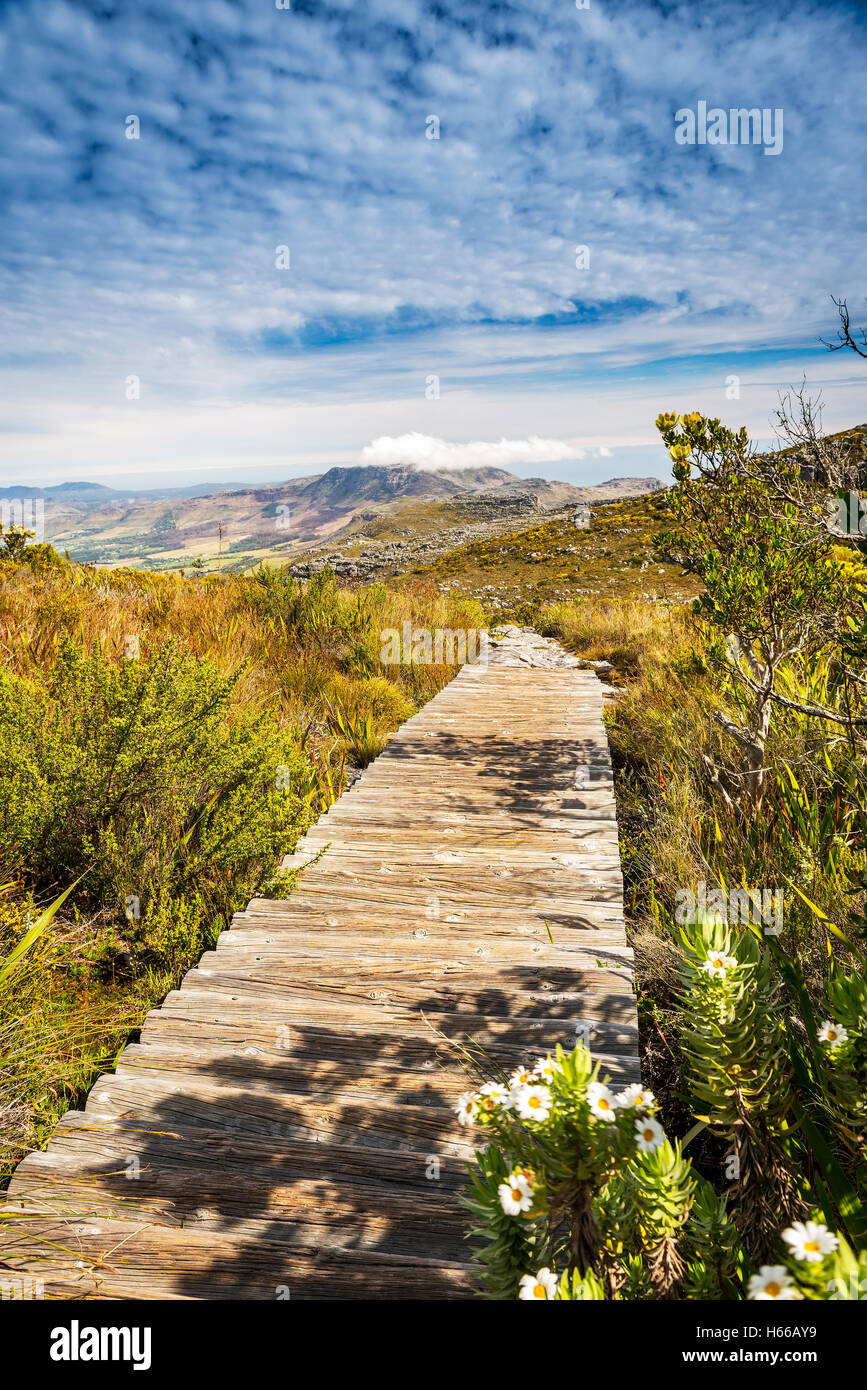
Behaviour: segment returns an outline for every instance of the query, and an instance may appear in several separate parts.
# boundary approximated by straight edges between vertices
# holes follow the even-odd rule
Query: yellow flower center
[[[532,1108],[538,1108],[541,1104],[540,1098],[536,1096],[531,1096],[528,1101],[528,1105]]]
[[[546,1298],[546,1292],[545,1288],[542,1284],[538,1283],[534,1285],[533,1293],[535,1298]]]
[[[815,1241],[808,1241],[804,1243],[804,1247],[805,1251],[819,1252],[819,1244]]]
[[[766,1293],[772,1298],[778,1297],[782,1291],[782,1286],[773,1281],[766,1284]]]
[[[522,1200],[522,1191],[518,1188],[513,1188],[511,1193],[513,1200],[518,1201]]]
[[[608,1101],[604,1097],[600,1097],[597,1103],[600,1109],[606,1109],[610,1108]]]
[[[643,1136],[645,1140],[649,1142],[653,1137],[654,1133],[652,1129],[647,1128],[643,1130]]]
[[[489,1111],[493,1109],[495,1103],[492,1097],[486,1097],[484,1103],[484,1108]]]

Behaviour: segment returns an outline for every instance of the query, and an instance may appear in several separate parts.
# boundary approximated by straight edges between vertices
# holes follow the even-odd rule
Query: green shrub
[[[115,664],[96,651],[86,653],[68,640],[42,682],[0,672],[0,863],[5,877],[21,877],[39,890],[83,876],[78,898],[144,920],[149,904],[164,904],[190,895],[205,913],[226,915],[235,901],[249,895],[299,829],[301,754],[270,715],[230,708],[237,676],[223,676],[211,663],[198,661],[170,643],[145,660]]]
[[[675,1144],[669,1143],[658,1120],[655,1097],[637,1084],[616,1093],[601,1078],[587,1048],[582,1043],[567,1055],[561,1048],[530,1071],[524,1068],[462,1096],[457,1111],[463,1124],[476,1123],[493,1141],[477,1154],[467,1203],[476,1220],[471,1233],[483,1288],[488,1298],[647,1299],[683,1296],[685,1285],[691,1297],[716,1298],[724,1290],[738,1296],[738,1271],[743,1257],[726,1207]]]

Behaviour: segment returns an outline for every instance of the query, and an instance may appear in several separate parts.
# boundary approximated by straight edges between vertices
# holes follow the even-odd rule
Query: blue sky
[[[861,4],[666,3],[476,0],[293,0],[289,10],[269,0],[0,0],[0,186],[0,483],[84,479],[140,485],[291,477],[337,464],[404,456],[448,467],[475,460],[577,481],[667,469],[651,423],[659,409],[705,409],[766,439],[778,389],[805,376],[826,400],[826,424],[835,427],[867,419],[867,363],[820,348],[836,324],[829,294],[846,295],[856,313],[867,295],[864,153],[867,11]],[[774,157],[757,145],[678,145],[674,113],[698,104],[783,109],[784,148]],[[740,399],[726,398],[726,379],[739,377]],[[289,246],[289,268],[276,267],[278,246]],[[589,266],[576,267],[576,246],[589,248]],[[141,138],[128,140],[129,116],[138,117]],[[126,399],[131,376],[139,380],[139,399]]]

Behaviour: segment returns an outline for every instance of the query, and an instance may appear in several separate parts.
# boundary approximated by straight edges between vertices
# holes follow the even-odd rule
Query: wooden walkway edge
[[[288,901],[254,899],[122,1053],[116,1072],[95,1084],[84,1110],[66,1114],[46,1149],[23,1160],[9,1188],[4,1226],[2,1283],[37,1281],[49,1297],[126,1299],[463,1298],[473,1291],[460,1201],[473,1135],[458,1126],[452,1106],[468,1082],[448,1042],[474,1040],[510,1068],[588,1032],[591,1049],[618,1084],[639,1079],[636,1015],[625,930],[612,775],[598,679],[591,673],[491,663],[487,668],[469,666],[397,732],[385,751],[313,827],[287,864],[308,865]]]

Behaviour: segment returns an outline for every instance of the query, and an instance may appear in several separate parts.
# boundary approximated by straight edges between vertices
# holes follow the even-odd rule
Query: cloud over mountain
[[[534,436],[518,440],[502,438],[498,441],[475,440],[464,443],[453,443],[415,431],[396,437],[382,436],[374,440],[361,451],[360,461],[365,464],[412,464],[423,470],[431,470],[494,467],[507,468],[516,465],[544,464],[584,457],[585,451],[562,441]]]

